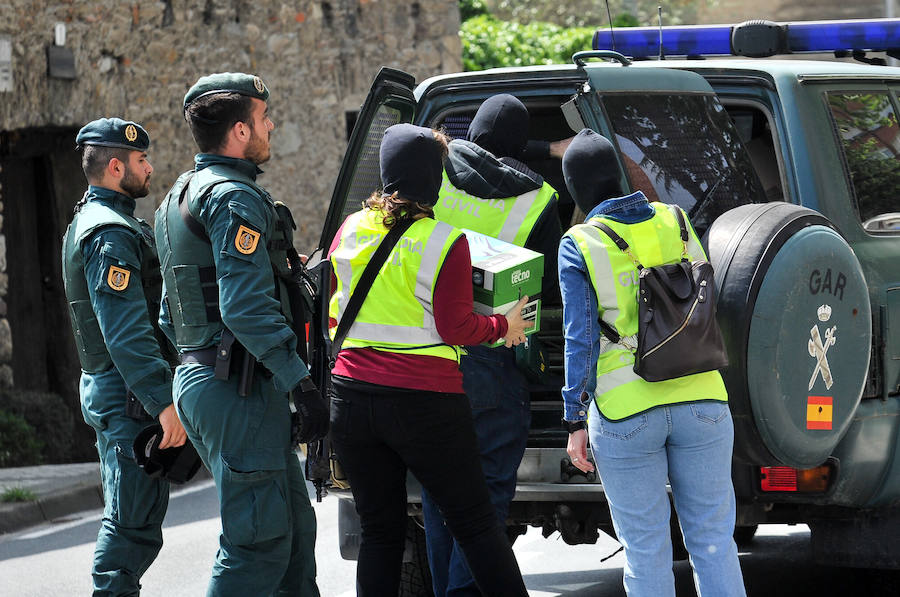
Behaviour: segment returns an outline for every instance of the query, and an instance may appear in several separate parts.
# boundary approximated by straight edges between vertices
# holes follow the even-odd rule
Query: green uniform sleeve
[[[278,390],[288,392],[310,373],[296,352],[297,339],[281,311],[279,302],[275,297],[275,280],[266,246],[274,223],[274,209],[267,201],[248,191],[234,188],[213,193],[199,213],[211,240],[219,289],[219,304],[223,323],[246,349],[272,373],[275,386]]]
[[[152,327],[141,280],[141,241],[132,231],[120,226],[110,226],[101,229],[86,240],[82,247],[87,283],[93,310],[96,315],[106,346],[114,364],[130,390],[135,394],[149,414],[155,417],[172,402],[172,375],[169,365],[162,357]]]

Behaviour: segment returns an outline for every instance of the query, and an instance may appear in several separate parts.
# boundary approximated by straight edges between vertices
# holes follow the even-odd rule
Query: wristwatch
[[[581,430],[586,428],[586,421],[582,420],[578,421],[570,421],[563,419],[563,425],[569,434],[573,433],[576,431]]]

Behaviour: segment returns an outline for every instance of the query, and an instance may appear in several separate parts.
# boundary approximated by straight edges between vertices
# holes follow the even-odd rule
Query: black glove
[[[329,426],[329,414],[321,394],[310,377],[305,377],[292,392],[292,396],[296,410],[292,415],[291,435],[292,445],[296,445],[318,441],[327,434]]]

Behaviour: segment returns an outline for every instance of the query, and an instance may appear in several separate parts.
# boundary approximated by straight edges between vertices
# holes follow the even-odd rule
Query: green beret
[[[217,73],[202,77],[190,88],[184,98],[183,106],[185,110],[190,103],[199,98],[207,95],[219,93],[236,93],[266,101],[270,95],[268,89],[259,76],[241,73]]]
[[[121,148],[143,152],[147,150],[150,144],[150,138],[145,129],[135,122],[123,120],[119,118],[103,118],[87,123],[76,135],[76,146],[93,145]]]

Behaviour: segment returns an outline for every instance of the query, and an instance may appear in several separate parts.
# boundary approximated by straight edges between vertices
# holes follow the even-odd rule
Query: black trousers
[[[331,430],[334,448],[348,478],[361,521],[362,533],[357,572],[357,592],[359,597],[398,595],[407,519],[406,475],[410,470],[437,504],[464,554],[477,584],[485,596],[528,596],[518,566],[506,535],[495,513],[482,472],[469,403],[465,395],[405,390],[335,377],[336,396],[331,405]]]

